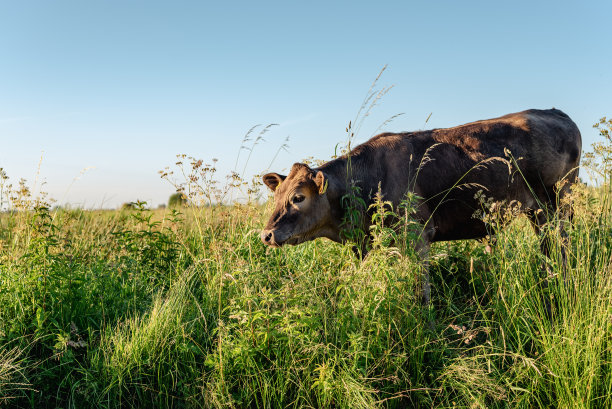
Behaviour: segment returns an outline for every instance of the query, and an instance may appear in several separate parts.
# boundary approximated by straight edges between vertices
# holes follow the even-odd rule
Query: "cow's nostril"
[[[263,242],[267,244],[268,244],[272,241],[273,235],[273,234],[270,230],[270,232],[263,231],[261,237]]]

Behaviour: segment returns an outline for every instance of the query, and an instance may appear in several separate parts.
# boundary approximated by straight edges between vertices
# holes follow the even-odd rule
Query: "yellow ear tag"
[[[321,194],[321,195],[325,193],[327,190],[328,185],[328,181],[326,179],[324,183],[324,184],[321,189],[320,187],[319,193]]]

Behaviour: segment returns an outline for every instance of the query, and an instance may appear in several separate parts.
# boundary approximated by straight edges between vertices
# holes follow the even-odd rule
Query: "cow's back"
[[[407,190],[413,191],[423,198],[419,213],[423,219],[428,218],[437,228],[435,241],[483,237],[486,233],[483,223],[472,215],[481,208],[481,203],[475,197],[480,189],[484,195],[498,201],[520,201],[524,208],[554,207],[556,196],[555,184],[566,177],[571,182],[576,181],[581,151],[581,139],[579,130],[571,119],[560,110],[529,110],[497,118],[469,123],[457,127],[401,134],[382,134],[368,141],[362,149],[374,157],[372,175],[381,180],[386,198],[397,205]]]

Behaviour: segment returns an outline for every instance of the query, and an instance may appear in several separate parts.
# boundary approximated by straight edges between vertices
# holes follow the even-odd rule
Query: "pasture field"
[[[408,240],[396,240],[396,248],[388,245],[393,234],[379,219],[372,231],[374,247],[364,262],[353,257],[351,247],[320,240],[295,247],[267,250],[258,237],[270,209],[270,204],[191,206],[149,211],[144,206],[116,211],[52,210],[34,201],[21,210],[0,214],[0,406],[34,408],[144,408],[149,407],[230,408],[612,408],[612,198],[609,173],[604,173],[597,187],[576,186],[572,198],[576,214],[569,225],[568,270],[564,280],[556,225],[546,230],[556,244],[550,261],[539,252],[539,239],[522,216],[500,232],[497,227],[515,214],[498,214],[490,225],[498,240],[490,254],[481,242],[469,241],[436,244],[431,251],[432,303],[424,308],[418,299],[420,264]]]

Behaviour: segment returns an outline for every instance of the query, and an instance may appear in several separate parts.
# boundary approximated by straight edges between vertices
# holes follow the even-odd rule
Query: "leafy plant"
[[[172,194],[169,198],[168,202],[168,206],[169,208],[186,206],[187,204],[187,200],[182,194],[177,192],[177,193]]]

